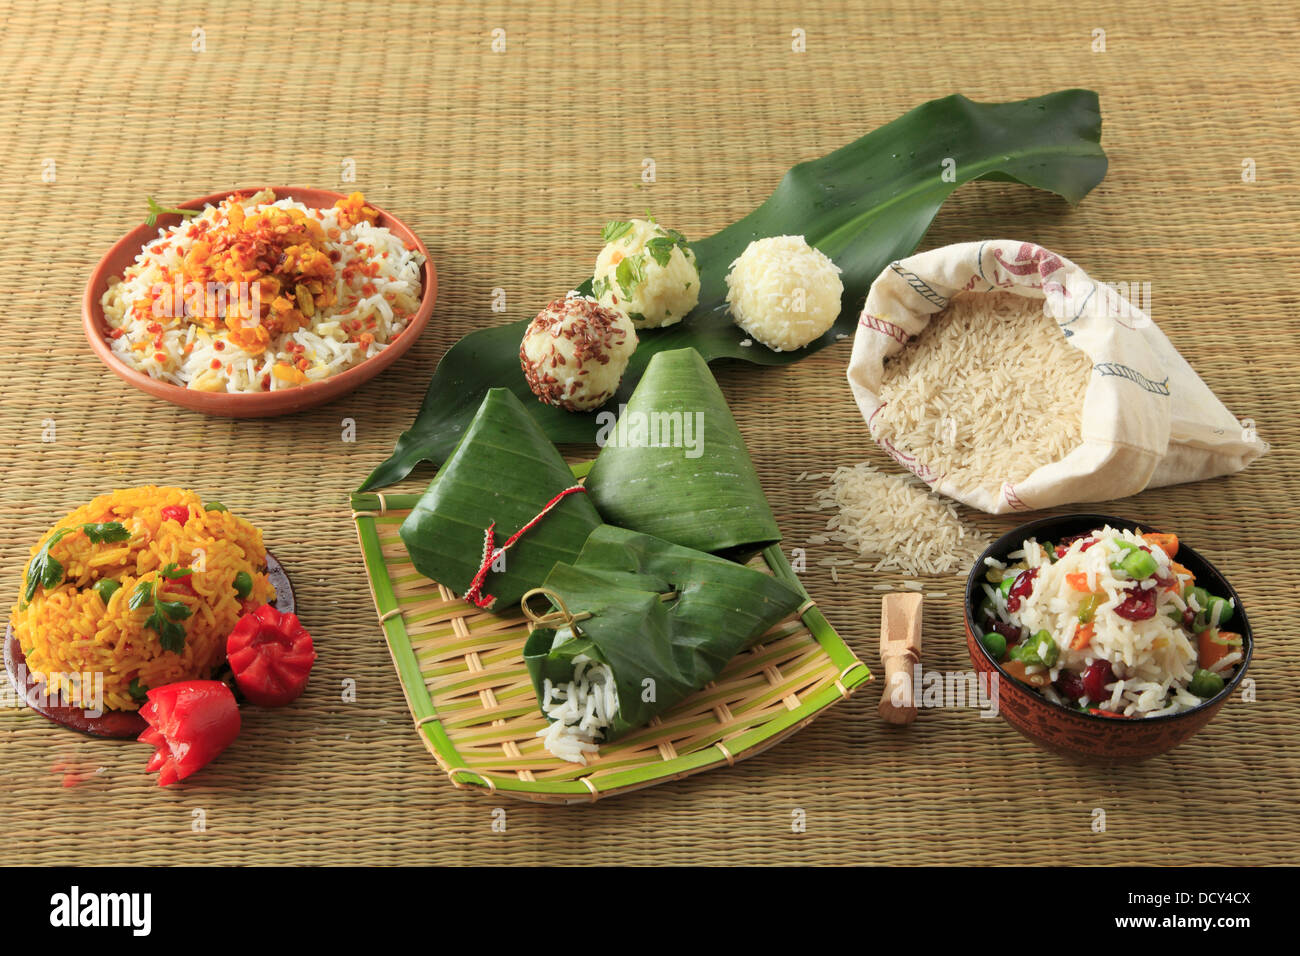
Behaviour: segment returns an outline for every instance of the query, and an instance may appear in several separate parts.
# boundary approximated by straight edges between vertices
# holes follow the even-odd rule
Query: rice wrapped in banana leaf
[[[585,755],[650,720],[715,679],[732,657],[797,609],[806,597],[800,589],[761,571],[647,535],[604,524],[592,532],[575,563],[557,563],[538,591],[551,601],[551,612],[540,615],[526,598],[525,611],[535,624],[525,644],[524,658],[544,714],[553,722],[545,734],[546,749],[561,758],[585,764]]]
[[[760,484],[745,443],[709,367],[697,350],[689,348],[657,353],[615,423],[610,412],[596,438],[603,447],[589,473],[585,488],[605,522],[649,534],[688,548],[731,555],[748,555],[780,540],[780,532]]]
[[[570,468],[516,396],[507,389],[491,389],[459,443],[399,530],[416,570],[487,610],[513,607],[525,592],[542,581],[555,563],[576,560],[589,533],[602,522],[586,493],[572,491],[577,484]]]

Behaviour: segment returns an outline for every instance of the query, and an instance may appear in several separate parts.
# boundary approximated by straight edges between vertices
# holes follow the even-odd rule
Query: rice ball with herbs
[[[735,321],[748,334],[775,351],[790,351],[804,347],[827,332],[839,316],[843,289],[839,268],[822,252],[809,246],[803,236],[777,236],[753,241],[733,263],[726,280],[728,288],[726,300]]]
[[[697,305],[699,297],[699,276],[695,255],[682,234],[659,225],[652,219],[608,222],[603,233],[606,244],[597,258],[592,289],[602,306],[616,310],[627,316],[638,329],[659,328],[677,323]]]
[[[520,348],[521,366],[530,388],[540,401],[572,411],[585,411],[599,407],[614,395],[638,342],[636,331],[628,317],[616,310],[604,307],[594,298],[571,294],[565,298],[552,301],[528,326]]]

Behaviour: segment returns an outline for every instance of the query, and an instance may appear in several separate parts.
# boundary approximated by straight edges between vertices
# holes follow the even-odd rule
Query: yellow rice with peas
[[[61,519],[34,547],[9,619],[33,675],[103,674],[103,706],[107,710],[137,710],[145,690],[177,681],[210,677],[224,661],[227,636],[248,605],[274,602],[275,590],[265,574],[266,555],[260,530],[216,504],[211,511],[193,491],[150,486],[104,494]],[[179,643],[174,627],[166,638],[160,633],[166,626],[156,599],[162,599],[183,631],[183,649],[164,649],[164,643]],[[252,579],[251,591],[241,600],[235,578],[242,572]],[[52,565],[58,570],[59,581],[51,586]],[[120,586],[100,583],[111,578]],[[130,607],[134,595],[139,606]]]

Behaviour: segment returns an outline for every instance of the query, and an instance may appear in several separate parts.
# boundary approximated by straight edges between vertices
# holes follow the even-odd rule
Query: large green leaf
[[[678,325],[644,333],[610,409],[627,400],[654,353],[693,346],[709,361],[727,357],[761,365],[789,364],[852,332],[870,283],[893,261],[914,251],[946,197],[962,183],[980,179],[1010,181],[1048,190],[1075,204],[1103,179],[1108,162],[1100,146],[1101,121],[1097,94],[1086,90],[1067,90],[1017,102],[980,105],[958,94],[931,101],[834,152],[791,168],[770,198],[754,212],[715,235],[693,243],[702,277],[698,307]],[[488,387],[506,387],[522,398],[547,435],[556,442],[592,443],[597,429],[596,413],[576,414],[537,402],[527,387],[518,362],[519,345],[529,320],[471,332],[447,351],[435,372],[415,423],[399,437],[394,453],[367,478],[361,490],[387,486],[406,476],[421,461],[441,462],[451,452]],[[830,332],[803,350],[777,353],[756,342],[750,345],[725,312],[725,278],[731,263],[754,238],[800,233],[841,267],[844,292],[841,315]]]
[[[572,471],[513,394],[506,389],[490,389],[456,449],[401,526],[400,535],[418,572],[464,595],[478,571],[484,555],[485,531],[493,524],[497,549],[543,510],[552,497],[575,483]],[[508,608],[545,577],[556,561],[574,561],[591,531],[600,524],[600,518],[585,492],[567,496],[504,555],[504,569],[488,573],[482,594],[496,597],[491,609]]]
[[[704,552],[754,551],[781,540],[778,526],[765,497],[746,446],[717,383],[698,350],[686,348],[656,354],[615,425],[605,428],[599,438],[603,446],[586,479],[587,493],[605,521]]]
[[[591,615],[578,622],[578,637],[552,649],[555,628],[537,628],[530,633],[523,655],[539,699],[543,694],[543,679],[562,684],[572,679],[575,657],[581,653],[610,666],[619,695],[619,713],[605,737],[609,741],[648,721],[714,679],[733,656],[798,607],[804,596],[796,589],[760,571],[625,529],[604,525],[593,531],[575,564],[556,564],[543,586],[561,598],[571,615]]]

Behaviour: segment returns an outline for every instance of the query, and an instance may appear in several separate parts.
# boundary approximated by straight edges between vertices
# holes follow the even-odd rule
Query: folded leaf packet
[[[576,560],[590,532],[602,522],[586,493],[566,493],[577,485],[570,468],[512,391],[490,389],[454,451],[401,526],[400,534],[416,570],[488,610],[514,606],[526,591],[542,581],[556,562]],[[517,536],[505,551],[492,554]]]
[[[1070,260],[1033,243],[1007,240],[990,240],[945,246],[903,259],[885,269],[871,286],[859,323],[847,372],[852,392],[872,434],[895,459],[943,494],[986,512],[998,514],[1125,497],[1149,488],[1216,477],[1239,471],[1268,450],[1249,420],[1239,421],[1217,398],[1143,309],[1116,288],[1096,281]],[[961,460],[940,468],[918,451],[881,439],[885,364],[925,331],[934,316],[950,306],[956,296],[1009,293],[1041,307],[1046,318],[1055,321],[1070,345],[1082,351],[1081,430],[1072,444],[1026,474],[999,473],[978,484],[962,474]],[[1018,392],[1041,388],[1042,378],[1057,371],[1051,368],[1023,368],[1007,364],[1008,387],[996,399],[1014,409]],[[955,357],[947,378],[971,390],[968,405],[978,407],[989,398],[976,392]]]
[[[525,607],[535,625],[525,644],[524,659],[543,709],[554,722],[546,743],[553,753],[572,759],[647,722],[716,678],[732,657],[798,608],[805,598],[801,591],[761,571],[643,534],[605,525],[593,531],[576,562],[556,564],[539,591],[552,602],[552,612],[540,617]],[[570,705],[571,720],[563,716],[565,703]]]
[[[780,533],[742,437],[708,364],[694,348],[660,352],[652,358],[643,377],[615,422],[612,412],[599,415],[597,442],[603,446],[587,477],[586,488],[593,504],[608,523],[652,535],[682,546],[708,552],[753,552],[780,540]]]

